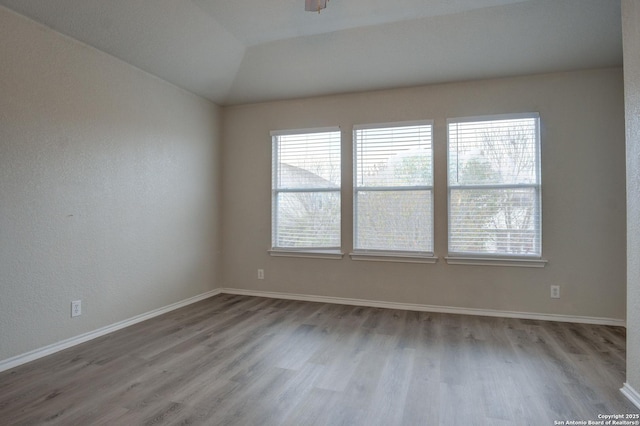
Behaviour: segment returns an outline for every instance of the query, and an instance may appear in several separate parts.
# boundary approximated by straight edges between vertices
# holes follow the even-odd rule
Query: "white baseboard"
[[[222,289],[214,289],[214,290],[168,305],[133,317],[65,340],[4,360],[0,361],[0,372],[7,370],[54,353],[99,337],[166,313],[222,293]]]
[[[639,410],[640,408],[640,393],[633,388],[627,383],[624,383],[624,385],[620,390]]]
[[[485,309],[450,307],[445,306],[392,302],[324,296],[288,293],[272,292],[227,288],[223,288],[221,293],[273,298],[306,301],[372,307],[441,313],[511,318],[578,323],[626,327],[626,320],[610,318],[576,316],[520,312],[514,311],[502,311]]]

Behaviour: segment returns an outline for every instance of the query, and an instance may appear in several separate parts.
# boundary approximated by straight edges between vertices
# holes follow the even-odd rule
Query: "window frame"
[[[353,250],[350,254],[351,260],[415,263],[435,263],[438,258],[434,255],[435,237],[434,214],[435,208],[434,185],[434,165],[435,161],[434,146],[434,120],[414,120],[394,122],[359,124],[353,126],[352,137],[353,168],[352,181],[353,194],[352,198],[353,206]],[[429,218],[431,237],[431,250],[422,250],[418,251],[404,250],[358,248],[358,195],[360,191],[369,192],[429,191],[431,200],[431,210]],[[358,177],[358,146],[359,140],[357,135],[358,131],[373,129],[387,129],[414,126],[429,126],[431,134],[430,146],[431,164],[431,181],[429,185],[403,185],[371,187],[359,186]]]
[[[543,257],[542,211],[542,175],[541,152],[541,131],[540,114],[536,112],[526,112],[524,113],[514,113],[461,117],[447,118],[446,124],[447,145],[446,143],[447,157],[446,165],[447,171],[447,250],[448,254],[445,258],[448,264],[481,265],[534,267],[544,267],[547,262]],[[452,233],[451,207],[452,195],[452,190],[497,189],[519,189],[522,188],[530,188],[536,191],[536,201],[538,209],[536,222],[534,226],[539,243],[539,253],[516,255],[496,252],[492,253],[451,251]],[[529,184],[488,184],[452,185],[450,164],[451,158],[450,148],[451,138],[450,125],[458,123],[467,123],[489,121],[517,120],[520,119],[535,119],[535,142],[536,182]]]
[[[271,256],[282,257],[304,257],[317,258],[340,259],[344,255],[341,251],[342,241],[342,139],[342,133],[339,126],[297,129],[275,130],[270,132],[271,140],[271,243],[268,251]],[[341,245],[335,246],[326,246],[294,247],[276,245],[278,236],[278,195],[284,193],[300,193],[298,192],[320,193],[333,192],[337,193],[340,204],[338,219],[338,239]],[[301,188],[278,188],[279,142],[279,137],[283,136],[316,134],[321,133],[334,133],[338,132],[339,142],[339,161],[340,181],[337,188],[319,187]]]

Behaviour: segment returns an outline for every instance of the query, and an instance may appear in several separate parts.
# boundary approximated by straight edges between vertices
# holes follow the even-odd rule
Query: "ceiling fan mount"
[[[327,2],[328,4],[328,0],[305,0],[305,11],[318,12],[319,14],[321,10],[326,8]]]

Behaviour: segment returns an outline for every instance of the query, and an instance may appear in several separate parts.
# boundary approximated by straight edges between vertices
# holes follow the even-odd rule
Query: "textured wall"
[[[461,83],[268,103],[225,108],[223,135],[223,232],[224,254],[223,285],[236,288],[459,307],[625,319],[625,155],[623,77],[620,68]],[[343,132],[343,247],[347,252],[352,248],[351,130],[354,124],[423,119],[434,119],[435,183],[435,253],[440,256],[446,256],[447,214],[446,163],[446,117],[539,111],[542,125],[543,255],[550,261],[544,269],[483,266],[448,265],[443,259],[434,265],[352,261],[348,256],[341,260],[331,260],[269,257],[267,250],[270,245],[270,130],[340,125]],[[562,299],[549,299],[550,284],[561,284]],[[256,268],[265,268],[265,280],[256,280]]]
[[[217,282],[218,266],[219,110],[216,106],[100,52],[58,34],[0,7],[0,240],[0,360],[8,358],[211,290]],[[83,299],[83,316],[70,319],[70,300]]]
[[[636,391],[640,392],[640,52],[640,3],[636,0],[626,0],[622,2],[623,8],[624,83],[625,87],[627,184],[627,313],[628,317],[627,332],[627,381]]]

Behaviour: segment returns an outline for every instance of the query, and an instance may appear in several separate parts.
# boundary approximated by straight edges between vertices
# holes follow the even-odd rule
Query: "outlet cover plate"
[[[71,317],[75,317],[80,316],[82,312],[81,305],[81,300],[71,301]]]

